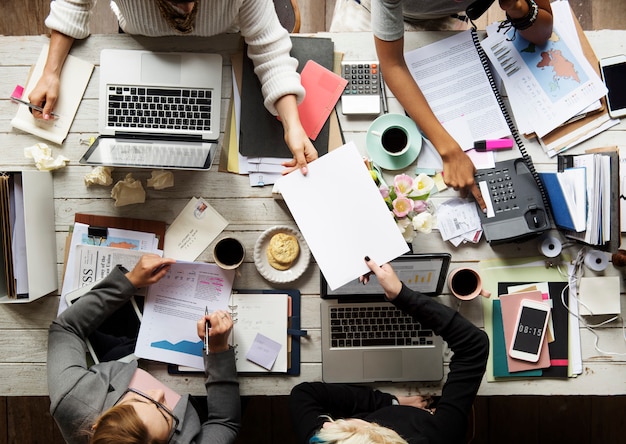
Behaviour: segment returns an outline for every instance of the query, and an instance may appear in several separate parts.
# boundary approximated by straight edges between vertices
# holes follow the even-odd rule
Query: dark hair
[[[89,444],[109,444],[113,443],[136,444],[158,444],[160,441],[153,439],[144,423],[137,414],[135,409],[130,405],[120,404],[113,407],[103,413],[96,421],[91,439]]]

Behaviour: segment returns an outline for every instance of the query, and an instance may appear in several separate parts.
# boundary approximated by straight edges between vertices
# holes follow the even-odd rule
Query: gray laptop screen
[[[391,262],[392,266],[399,278],[403,282],[410,288],[421,293],[434,296],[442,292],[450,262],[451,256],[445,252],[435,254],[412,254],[404,255]],[[385,293],[373,274],[368,284],[364,285],[356,280],[334,290],[330,288],[321,274],[321,297],[326,298],[335,298],[343,296],[381,295]]]

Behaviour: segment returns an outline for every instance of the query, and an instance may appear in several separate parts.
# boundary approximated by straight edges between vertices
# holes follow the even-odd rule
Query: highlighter
[[[493,151],[496,150],[509,149],[513,147],[513,139],[504,138],[502,139],[488,140],[474,141],[474,149],[479,152]]]

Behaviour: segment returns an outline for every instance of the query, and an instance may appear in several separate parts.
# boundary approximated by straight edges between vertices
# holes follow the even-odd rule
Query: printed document
[[[203,356],[203,343],[197,335],[196,322],[205,315],[205,307],[211,312],[218,310],[230,311],[228,305],[235,273],[235,270],[224,270],[214,264],[194,262],[173,264],[163,278],[149,287],[144,306],[142,321],[136,345],[135,353],[138,357],[200,369],[204,369]]]
[[[518,33],[513,40],[513,29],[506,32],[496,32],[493,25],[487,28],[489,36],[481,42],[482,46],[505,86],[513,112],[518,122],[522,122],[521,128],[523,132],[535,132],[537,136],[542,137],[594,104],[607,93],[606,88],[598,75],[576,45],[577,35],[571,33],[568,26],[564,25],[564,16],[559,14],[569,14],[571,20],[571,12],[562,8],[554,8],[555,17],[552,37],[544,45],[538,46],[528,42]]]
[[[463,150],[472,149],[475,140],[497,139],[510,135],[510,131],[504,118],[473,41],[470,30],[405,53],[405,59],[411,73],[427,100],[433,112],[447,131],[459,144]]]

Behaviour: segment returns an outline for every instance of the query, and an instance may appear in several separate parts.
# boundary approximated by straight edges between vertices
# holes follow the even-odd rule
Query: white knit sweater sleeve
[[[295,94],[299,103],[304,99],[305,91],[301,84],[299,75],[296,70],[298,63],[296,59],[290,56],[291,44],[288,33],[281,25],[277,17],[271,0],[243,0],[239,15],[241,32],[248,46],[248,54],[255,66],[255,72],[261,83],[265,106],[273,115],[277,114],[274,104],[280,98],[288,94]]]
[[[95,4],[95,0],[56,0],[50,2],[50,13],[45,21],[46,26],[51,29],[77,39],[85,39],[90,33],[89,22],[91,14],[91,10]]]

